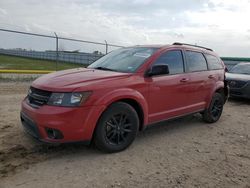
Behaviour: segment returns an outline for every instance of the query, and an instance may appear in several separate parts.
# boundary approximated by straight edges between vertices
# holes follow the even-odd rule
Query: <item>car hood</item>
[[[101,82],[105,82],[130,76],[132,74],[130,73],[124,73],[109,71],[81,68],[77,68],[75,69],[71,69],[52,73],[42,76],[35,80],[32,84],[32,86],[41,89],[51,91],[66,92],[70,92],[80,87],[85,87]]]
[[[230,73],[226,73],[226,80],[237,80],[250,81],[250,75],[244,74],[240,74]]]

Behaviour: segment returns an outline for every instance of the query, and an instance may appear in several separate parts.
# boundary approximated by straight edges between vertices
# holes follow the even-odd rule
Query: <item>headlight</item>
[[[86,101],[89,96],[90,96],[91,92],[87,91],[89,92],[82,92],[64,93],[52,93],[47,104],[49,105],[62,106],[79,106],[84,102]]]

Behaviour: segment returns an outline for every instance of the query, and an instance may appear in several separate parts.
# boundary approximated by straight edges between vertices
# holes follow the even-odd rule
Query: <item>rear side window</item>
[[[182,52],[179,50],[172,50],[174,51],[169,51],[163,54],[158,58],[154,64],[167,64],[169,68],[169,73],[172,74],[176,74],[183,73],[184,71],[184,66]]]
[[[221,63],[218,58],[212,55],[206,54],[205,53],[206,60],[207,58],[208,66],[208,67],[210,70],[223,69],[223,67]]]
[[[202,53],[190,51],[186,51],[185,54],[186,54],[187,64],[187,68],[189,72],[191,72],[202,71],[207,70],[207,63],[205,58]]]

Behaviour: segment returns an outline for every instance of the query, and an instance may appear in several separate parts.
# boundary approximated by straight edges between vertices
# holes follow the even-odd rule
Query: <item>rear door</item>
[[[197,111],[205,109],[210,93],[210,92],[213,88],[213,81],[209,74],[207,62],[202,52],[196,51],[186,50],[185,52],[186,64],[187,71],[190,79],[189,82],[190,89],[187,96],[190,101],[192,104],[192,111]]]

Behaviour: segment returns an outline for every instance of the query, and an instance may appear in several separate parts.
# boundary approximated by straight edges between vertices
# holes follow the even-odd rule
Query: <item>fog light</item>
[[[49,128],[45,128],[46,131],[49,138],[54,139],[63,139],[63,134],[61,133],[62,132],[56,129]]]

